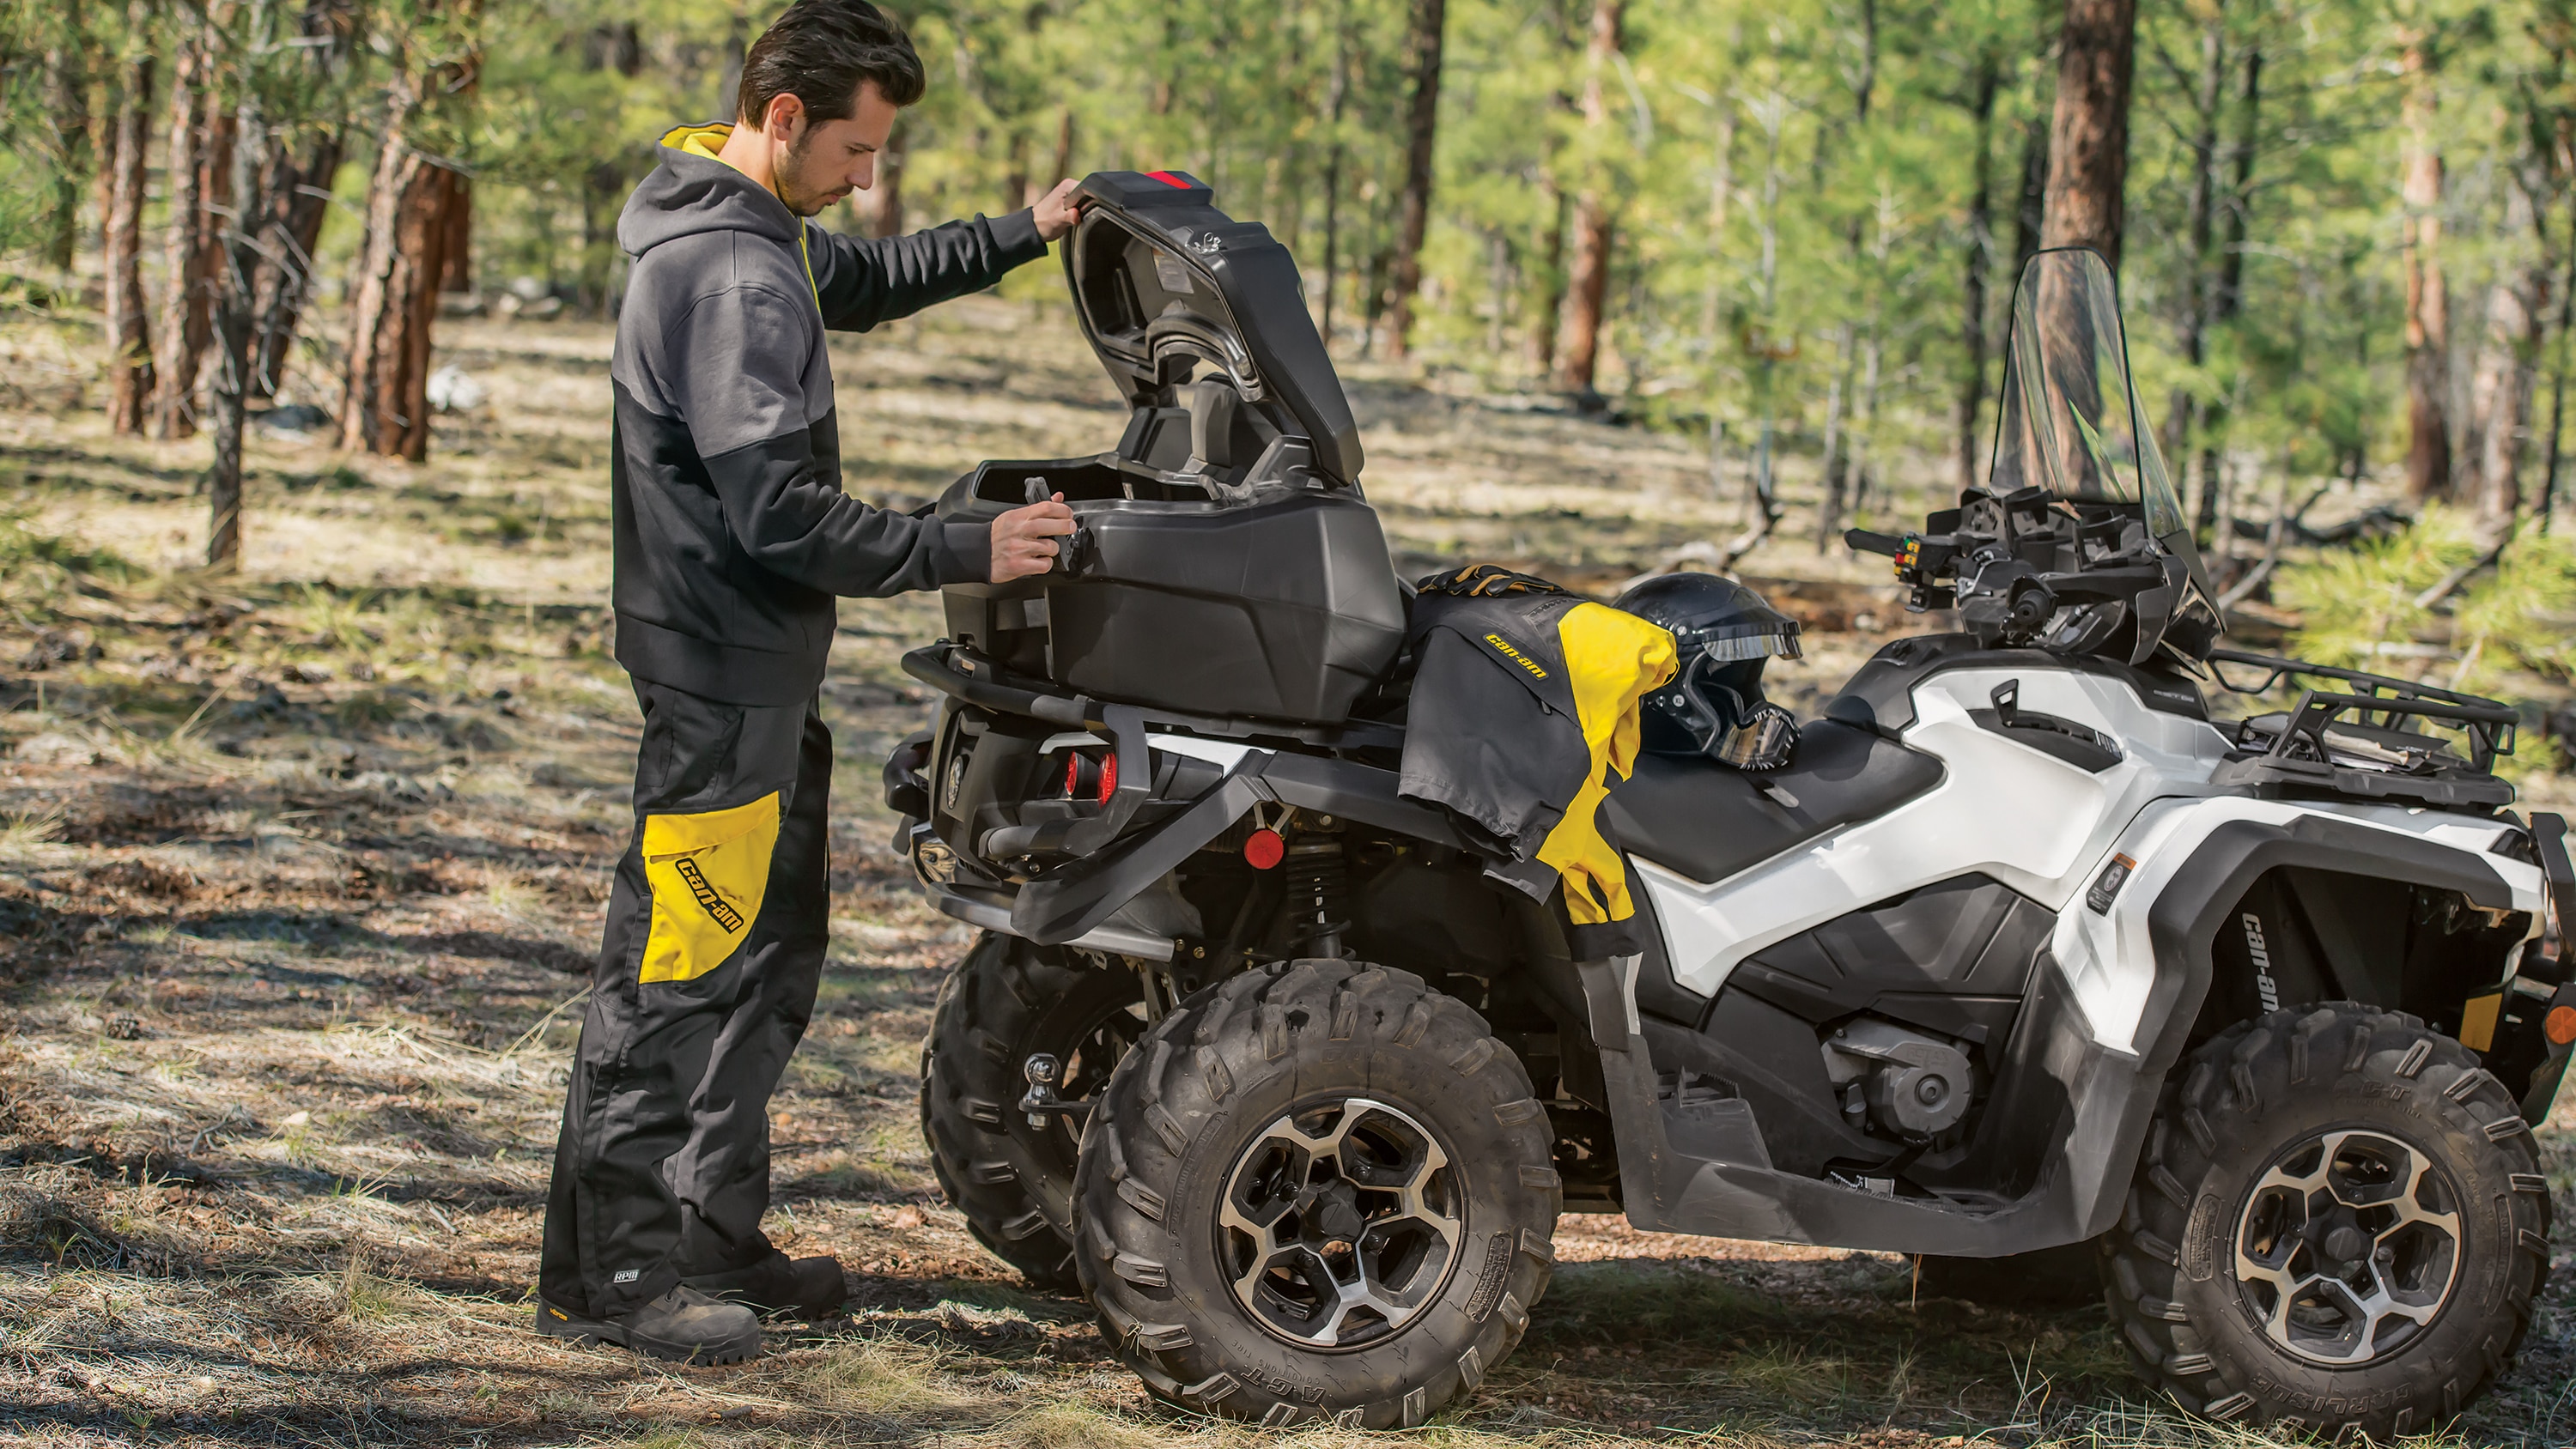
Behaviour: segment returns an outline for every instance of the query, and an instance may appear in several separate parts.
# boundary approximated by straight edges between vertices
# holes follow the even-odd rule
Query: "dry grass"
[[[256,440],[246,569],[229,579],[194,574],[201,447],[110,440],[77,382],[0,397],[0,929],[0,1439],[33,1444],[953,1444],[965,1449],[1227,1449],[1273,1439],[1334,1449],[1384,1437],[1321,1428],[1279,1436],[1157,1412],[1107,1354],[1079,1303],[1022,1289],[939,1203],[913,1118],[914,1061],[940,975],[965,935],[920,904],[886,852],[876,764],[923,707],[894,658],[939,627],[927,600],[847,607],[824,704],[841,746],[832,872],[835,955],[812,1029],[775,1104],[777,1240],[843,1256],[858,1291],[850,1318],[781,1334],[767,1359],[734,1369],[674,1370],[537,1338],[524,1329],[562,1079],[612,858],[622,843],[634,707],[605,649],[604,330],[470,324],[448,330],[449,355],[492,384],[493,410],[440,423],[437,462],[415,468]],[[2099,1313],[2018,1314],[1923,1300],[1895,1259],[1644,1235],[1603,1219],[1568,1220],[1559,1277],[1520,1352],[1418,1440],[1449,1449],[1669,1440],[1709,1445],[2235,1445],[2240,1439],[2142,1406]],[[1600,589],[1687,539],[1732,531],[1694,447],[1669,439],[1363,378],[1356,385],[1378,499],[1410,567],[1496,554]],[[1084,451],[1115,434],[1106,387],[1060,316],[989,297],[835,348],[856,484],[888,501],[925,499],[973,458]],[[1802,536],[1755,560],[1820,632],[1782,693],[1811,700],[1903,620],[1868,565],[1817,557]],[[2460,1443],[2565,1443],[2576,1434],[2576,1327],[2563,1269],[2519,1371],[2455,1433]],[[77,378],[77,329],[25,322],[0,329],[0,375]],[[2545,1136],[2562,1205],[2576,1204],[2565,1131]]]

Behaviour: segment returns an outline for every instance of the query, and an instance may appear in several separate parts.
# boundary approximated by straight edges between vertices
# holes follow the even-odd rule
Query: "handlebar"
[[[1843,536],[1846,546],[1857,552],[1868,552],[1895,558],[1901,551],[1906,540],[1901,536],[1857,528],[1846,529]]]

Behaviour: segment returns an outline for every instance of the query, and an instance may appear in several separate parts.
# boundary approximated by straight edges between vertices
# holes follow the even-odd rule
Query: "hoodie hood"
[[[777,196],[716,155],[732,128],[722,123],[676,127],[661,138],[656,168],[635,188],[618,222],[617,241],[629,257],[640,257],[651,248],[681,237],[716,231],[749,232],[786,245],[802,245],[804,227]]]

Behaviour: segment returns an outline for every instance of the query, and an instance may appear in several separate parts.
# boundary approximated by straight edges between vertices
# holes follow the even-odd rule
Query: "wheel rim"
[[[1270,1332],[1304,1348],[1353,1349],[1383,1341],[1400,1331],[1436,1299],[1456,1263],[1465,1228],[1465,1208],[1449,1153],[1423,1124],[1392,1105],[1352,1096],[1291,1110],[1246,1145],[1229,1173],[1218,1219],[1219,1254],[1239,1303]]]
[[[1140,1000],[1109,1005],[1082,1026],[1069,1043],[1053,1051],[1062,1061],[1062,1079],[1057,1090],[1062,1099],[1076,1101],[1096,1098],[1122,1059],[1149,1027]],[[1073,1116],[1058,1114],[1044,1134],[1069,1164],[1077,1156],[1082,1123]]]
[[[2235,1275],[2244,1306],[2276,1346],[2301,1360],[2333,1367],[2361,1366],[2398,1352],[2433,1322],[2450,1298],[2462,1260],[2461,1198],[2448,1177],[2418,1147],[2385,1132],[2339,1129],[2313,1135],[2277,1156],[2247,1195],[2234,1243]]]

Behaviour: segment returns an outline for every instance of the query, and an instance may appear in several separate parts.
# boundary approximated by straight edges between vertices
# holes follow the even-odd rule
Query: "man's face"
[[[775,164],[774,177],[781,200],[798,216],[812,216],[874,182],[878,155],[889,140],[899,109],[884,98],[872,82],[861,82],[852,114],[844,119],[814,122],[800,112],[792,126],[785,151]]]

